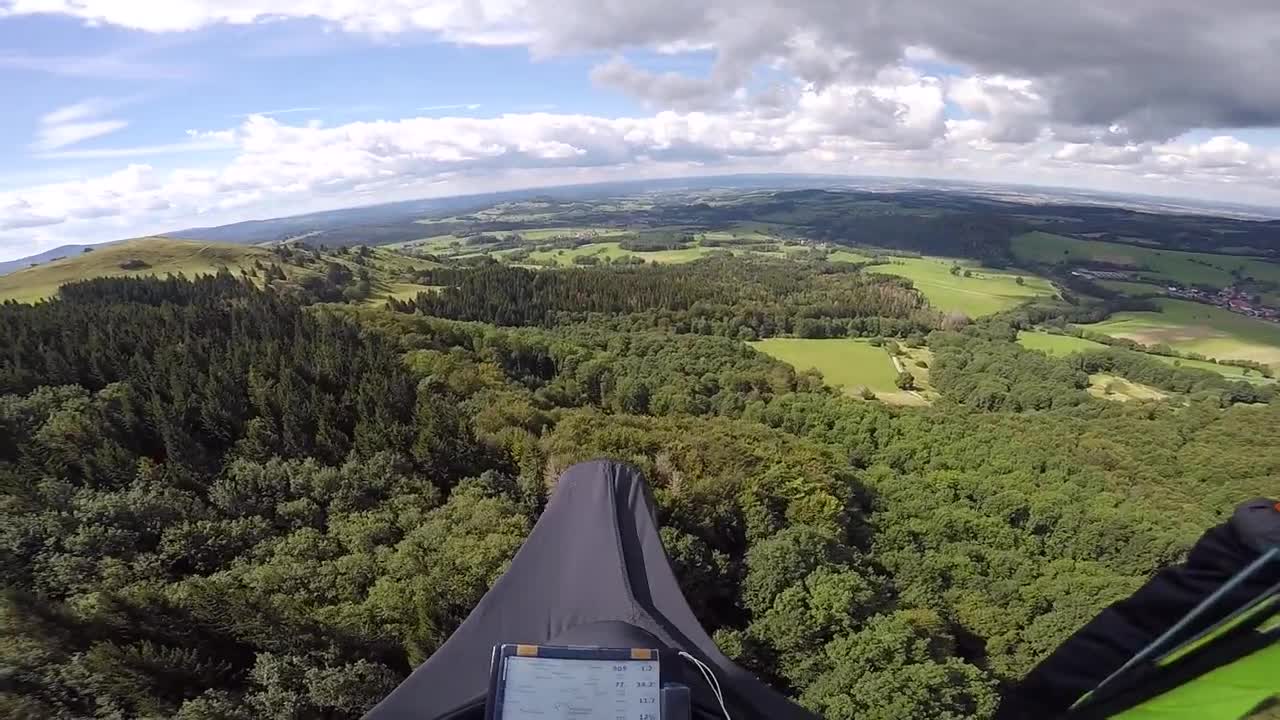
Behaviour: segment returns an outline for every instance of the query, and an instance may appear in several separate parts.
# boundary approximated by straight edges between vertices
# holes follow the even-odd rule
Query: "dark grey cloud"
[[[1065,127],[1123,127],[1105,140],[1131,142],[1166,139],[1192,127],[1267,127],[1280,125],[1280,74],[1272,70],[1280,56],[1280,2],[1273,0],[779,0],[488,0],[482,4],[448,0],[336,0],[311,4],[280,0],[189,0],[176,9],[162,3],[143,14],[132,0],[44,0],[36,4],[0,0],[0,14],[56,13],[178,37],[180,32],[220,23],[245,24],[292,18],[319,19],[353,32],[389,34],[424,31],[453,42],[526,45],[539,55],[591,52],[624,53],[640,49],[674,52],[691,49],[714,52],[715,63],[707,79],[686,78],[610,63],[597,72],[598,81],[673,108],[715,106],[749,85],[755,69],[776,64],[818,89],[834,83],[859,83],[923,50],[966,73],[1031,79],[1044,100],[1047,123]],[[1027,118],[994,129],[1010,143],[1031,137]]]
[[[664,73],[654,73],[638,68],[621,58],[614,58],[608,62],[597,66],[591,70],[591,80],[598,86],[618,90],[642,99],[660,108],[687,111],[715,110],[723,107],[727,93],[732,91],[733,87],[727,87],[708,79],[691,77],[672,72]]]
[[[1164,140],[1192,127],[1263,127],[1280,125],[1280,74],[1272,70],[1280,60],[1280,2],[1269,0],[1080,0],[1068,3],[1053,0],[821,0],[713,2],[693,8],[676,9],[669,4],[626,3],[598,13],[586,7],[595,3],[581,0],[580,13],[555,2],[557,12],[535,13],[543,47],[607,49],[661,45],[684,45],[715,50],[718,76],[748,78],[750,66],[779,61],[803,80],[821,85],[842,77],[853,81],[904,61],[910,48],[928,48],[944,63],[959,66],[961,72],[1029,78],[1044,97],[1049,119],[1064,126],[1123,126],[1125,141]],[[675,78],[664,77],[661,82],[632,84],[635,93],[658,101],[680,87]],[[1003,127],[1009,141],[1023,141],[1034,135],[1028,127]]]

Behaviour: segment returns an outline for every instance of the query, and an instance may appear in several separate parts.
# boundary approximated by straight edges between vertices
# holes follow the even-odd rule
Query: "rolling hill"
[[[64,258],[68,258],[82,254],[87,249],[99,249],[107,244],[93,245],[87,245],[73,244],[60,246],[37,254],[8,261],[0,262],[0,277],[32,266],[45,263]]]
[[[270,263],[276,260],[270,250],[249,246],[176,240],[152,237],[130,240],[99,247],[41,265],[20,270],[0,278],[0,301],[9,300],[32,302],[55,296],[63,284],[93,277],[163,275],[182,273],[188,276],[211,274],[226,266],[234,271],[253,266],[256,261]]]

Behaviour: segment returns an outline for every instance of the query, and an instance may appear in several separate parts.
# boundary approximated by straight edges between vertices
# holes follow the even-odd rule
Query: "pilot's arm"
[[[1024,718],[1051,718],[1066,711],[1077,699],[1089,692],[1267,550],[1280,545],[1280,502],[1259,498],[1239,505],[1230,521],[1207,531],[1192,548],[1185,563],[1161,570],[1130,597],[1109,606],[1034,668],[1005,700],[996,716],[998,720],[1020,720]],[[1245,582],[1207,612],[1200,627],[1206,627],[1254,599],[1280,580],[1280,568],[1273,564]]]

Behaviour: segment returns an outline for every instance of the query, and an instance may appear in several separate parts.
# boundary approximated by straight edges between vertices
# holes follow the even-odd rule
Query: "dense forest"
[[[100,279],[67,286],[55,302],[0,305],[0,713],[17,718],[357,718],[446,640],[509,561],[538,517],[559,471],[576,461],[605,455],[638,464],[654,486],[666,548],[693,608],[727,654],[831,720],[990,717],[1004,689],[1107,603],[1129,593],[1244,498],[1274,491],[1280,470],[1280,409],[1268,392],[1189,369],[1152,367],[1122,348],[1057,360],[1009,342],[1026,312],[966,325],[935,314],[907,284],[845,266],[713,259],[684,266],[529,271],[492,266],[437,271],[446,290],[382,308],[317,303],[314,296],[265,290],[228,273],[196,279]],[[820,381],[754,351],[743,339],[801,333],[921,336],[935,354],[934,380],[942,398],[932,407],[901,410],[840,395]],[[1186,388],[1188,402],[1122,405],[1084,394],[1082,375],[1122,367],[1158,387]]]
[[[808,337],[905,335],[937,326],[940,319],[908,281],[889,276],[863,274],[853,263],[799,262],[729,256],[681,265],[651,265],[534,271],[491,262],[475,268],[444,268],[421,271],[416,277],[420,284],[442,286],[443,290],[419,294],[415,301],[390,303],[393,308],[453,319],[480,321],[502,326],[559,326],[601,317],[625,317],[636,323],[673,330],[677,333],[715,334],[747,340],[793,333]]]

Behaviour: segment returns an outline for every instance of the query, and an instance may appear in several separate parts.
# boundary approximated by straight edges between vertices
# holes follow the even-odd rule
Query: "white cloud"
[[[37,153],[36,157],[43,159],[69,159],[84,160],[107,159],[127,159],[159,155],[171,155],[232,149],[233,144],[216,140],[192,140],[192,141],[139,146],[70,150]]]
[[[800,94],[790,128],[791,132],[812,133],[876,142],[905,149],[927,147],[946,134],[944,93],[938,80],[905,71],[889,73],[868,85],[837,83],[822,88],[810,87]]]
[[[1050,115],[1048,102],[1030,80],[997,75],[960,77],[952,78],[948,84],[948,98],[967,113],[985,120],[987,124],[986,137],[994,142],[1026,143],[1035,140],[1047,123]]]
[[[128,122],[117,120],[106,120],[104,121],[78,122],[55,125],[42,125],[37,132],[36,139],[32,142],[31,149],[39,151],[51,151],[97,137],[106,135],[127,127]]]
[[[860,83],[878,71],[905,61],[948,63],[983,78],[1011,78],[1025,87],[990,85],[982,91],[995,114],[1022,117],[1033,109],[1065,127],[1124,128],[1115,143],[1166,141],[1194,127],[1256,127],[1280,124],[1280,75],[1257,72],[1274,64],[1280,4],[1258,0],[1221,0],[1215,3],[1095,0],[1026,0],[993,4],[987,0],[793,0],[783,3],[772,0],[660,0],[600,3],[595,0],[328,0],[304,4],[291,0],[172,0],[154,4],[129,0],[0,0],[0,15],[55,14],[156,33],[187,31],[218,24],[251,24],[293,19],[316,20],[343,31],[383,36],[417,31],[458,43],[523,45],[539,56],[584,52],[618,53],[641,48],[671,54],[705,49],[715,55],[709,86],[726,98],[747,85],[759,67],[778,67],[819,88],[836,81]],[[639,92],[696,94],[698,80],[607,64],[603,76]],[[1014,141],[1031,137],[1035,129],[1011,120],[991,136]]]
[[[1092,144],[1070,143],[1064,145],[1052,155],[1055,160],[1079,163],[1088,163],[1102,165],[1123,166],[1136,165],[1150,156],[1151,149],[1149,146],[1137,145],[1116,146]]]
[[[734,86],[718,83],[714,80],[690,77],[672,72],[657,74],[638,68],[619,56],[593,68],[590,75],[592,80],[597,86],[616,89],[640,98],[658,107],[679,110],[702,110],[720,108],[727,99],[727,91],[732,91]]]
[[[20,53],[0,53],[0,68],[4,68],[77,78],[140,80],[174,79],[188,76],[192,72],[190,68],[172,63],[151,63],[133,58],[127,53],[116,53],[93,56],[59,55],[43,55]],[[0,16],[3,16],[3,6],[0,2]]]
[[[1215,3],[1024,0],[991,10],[989,0],[734,0],[611,2],[588,0],[171,0],[0,0],[0,15],[54,14],[155,33],[158,44],[210,25],[319,20],[326,34],[339,31],[385,37],[414,32],[457,43],[524,46],[536,57],[582,53],[605,60],[590,72],[595,84],[636,96],[649,108],[643,116],[614,118],[556,112],[555,104],[524,105],[498,117],[465,117],[481,107],[473,102],[419,107],[427,117],[326,126],[294,117],[320,108],[292,107],[249,113],[238,126],[134,147],[75,147],[126,127],[110,114],[120,102],[93,98],[51,112],[39,121],[29,149],[42,158],[135,161],[116,174],[66,181],[24,178],[30,185],[0,193],[0,255],[19,245],[110,237],[366,202],[556,182],[736,171],[788,170],[1000,180],[1280,202],[1280,151],[1260,139],[1248,144],[1230,129],[1280,126],[1280,74],[1258,71],[1274,64],[1280,2],[1221,0]],[[0,54],[0,67],[40,69],[76,76],[148,77],[165,71],[138,62],[143,51],[132,49],[100,58]],[[713,58],[697,75],[665,71],[645,51],[670,64],[695,51]],[[158,155],[176,156],[162,170],[136,161]],[[344,118],[371,116],[377,107],[342,107]],[[1208,140],[1188,129],[1227,128]]]
[[[658,112],[647,116],[615,118],[547,112],[506,114],[496,117],[425,117],[324,126],[255,115],[233,129],[190,133],[177,147],[211,147],[231,150],[218,165],[164,169],[137,162],[109,175],[0,192],[0,255],[15,256],[63,242],[110,238],[369,202],[562,182],[765,170],[926,176],[1050,183],[1167,194],[1212,194],[1215,187],[1231,184],[1229,198],[1280,201],[1280,161],[1275,150],[1254,146],[1227,135],[1200,142],[1151,143],[1063,142],[1047,131],[1024,143],[1007,142],[999,118],[1007,114],[1007,95],[990,91],[991,82],[951,83],[910,71],[892,71],[859,84],[843,82],[806,87],[777,107],[728,109],[717,112]],[[944,109],[959,91],[976,116],[947,121]],[[61,109],[54,119],[73,122],[92,116],[91,107]]]
[[[232,116],[238,118],[247,118],[254,115],[269,116],[274,116],[314,112],[320,111],[322,108],[314,106],[306,106],[304,107],[296,107],[243,113]]]
[[[39,120],[35,138],[31,144],[31,149],[38,152],[54,151],[90,139],[106,135],[127,127],[127,121],[110,119],[97,119],[115,106],[114,102],[98,98],[91,98],[77,103],[59,108],[42,116]]]
[[[109,111],[113,105],[102,98],[90,98],[77,103],[54,110],[42,116],[40,120],[41,124],[60,125],[81,121],[95,117]]]

